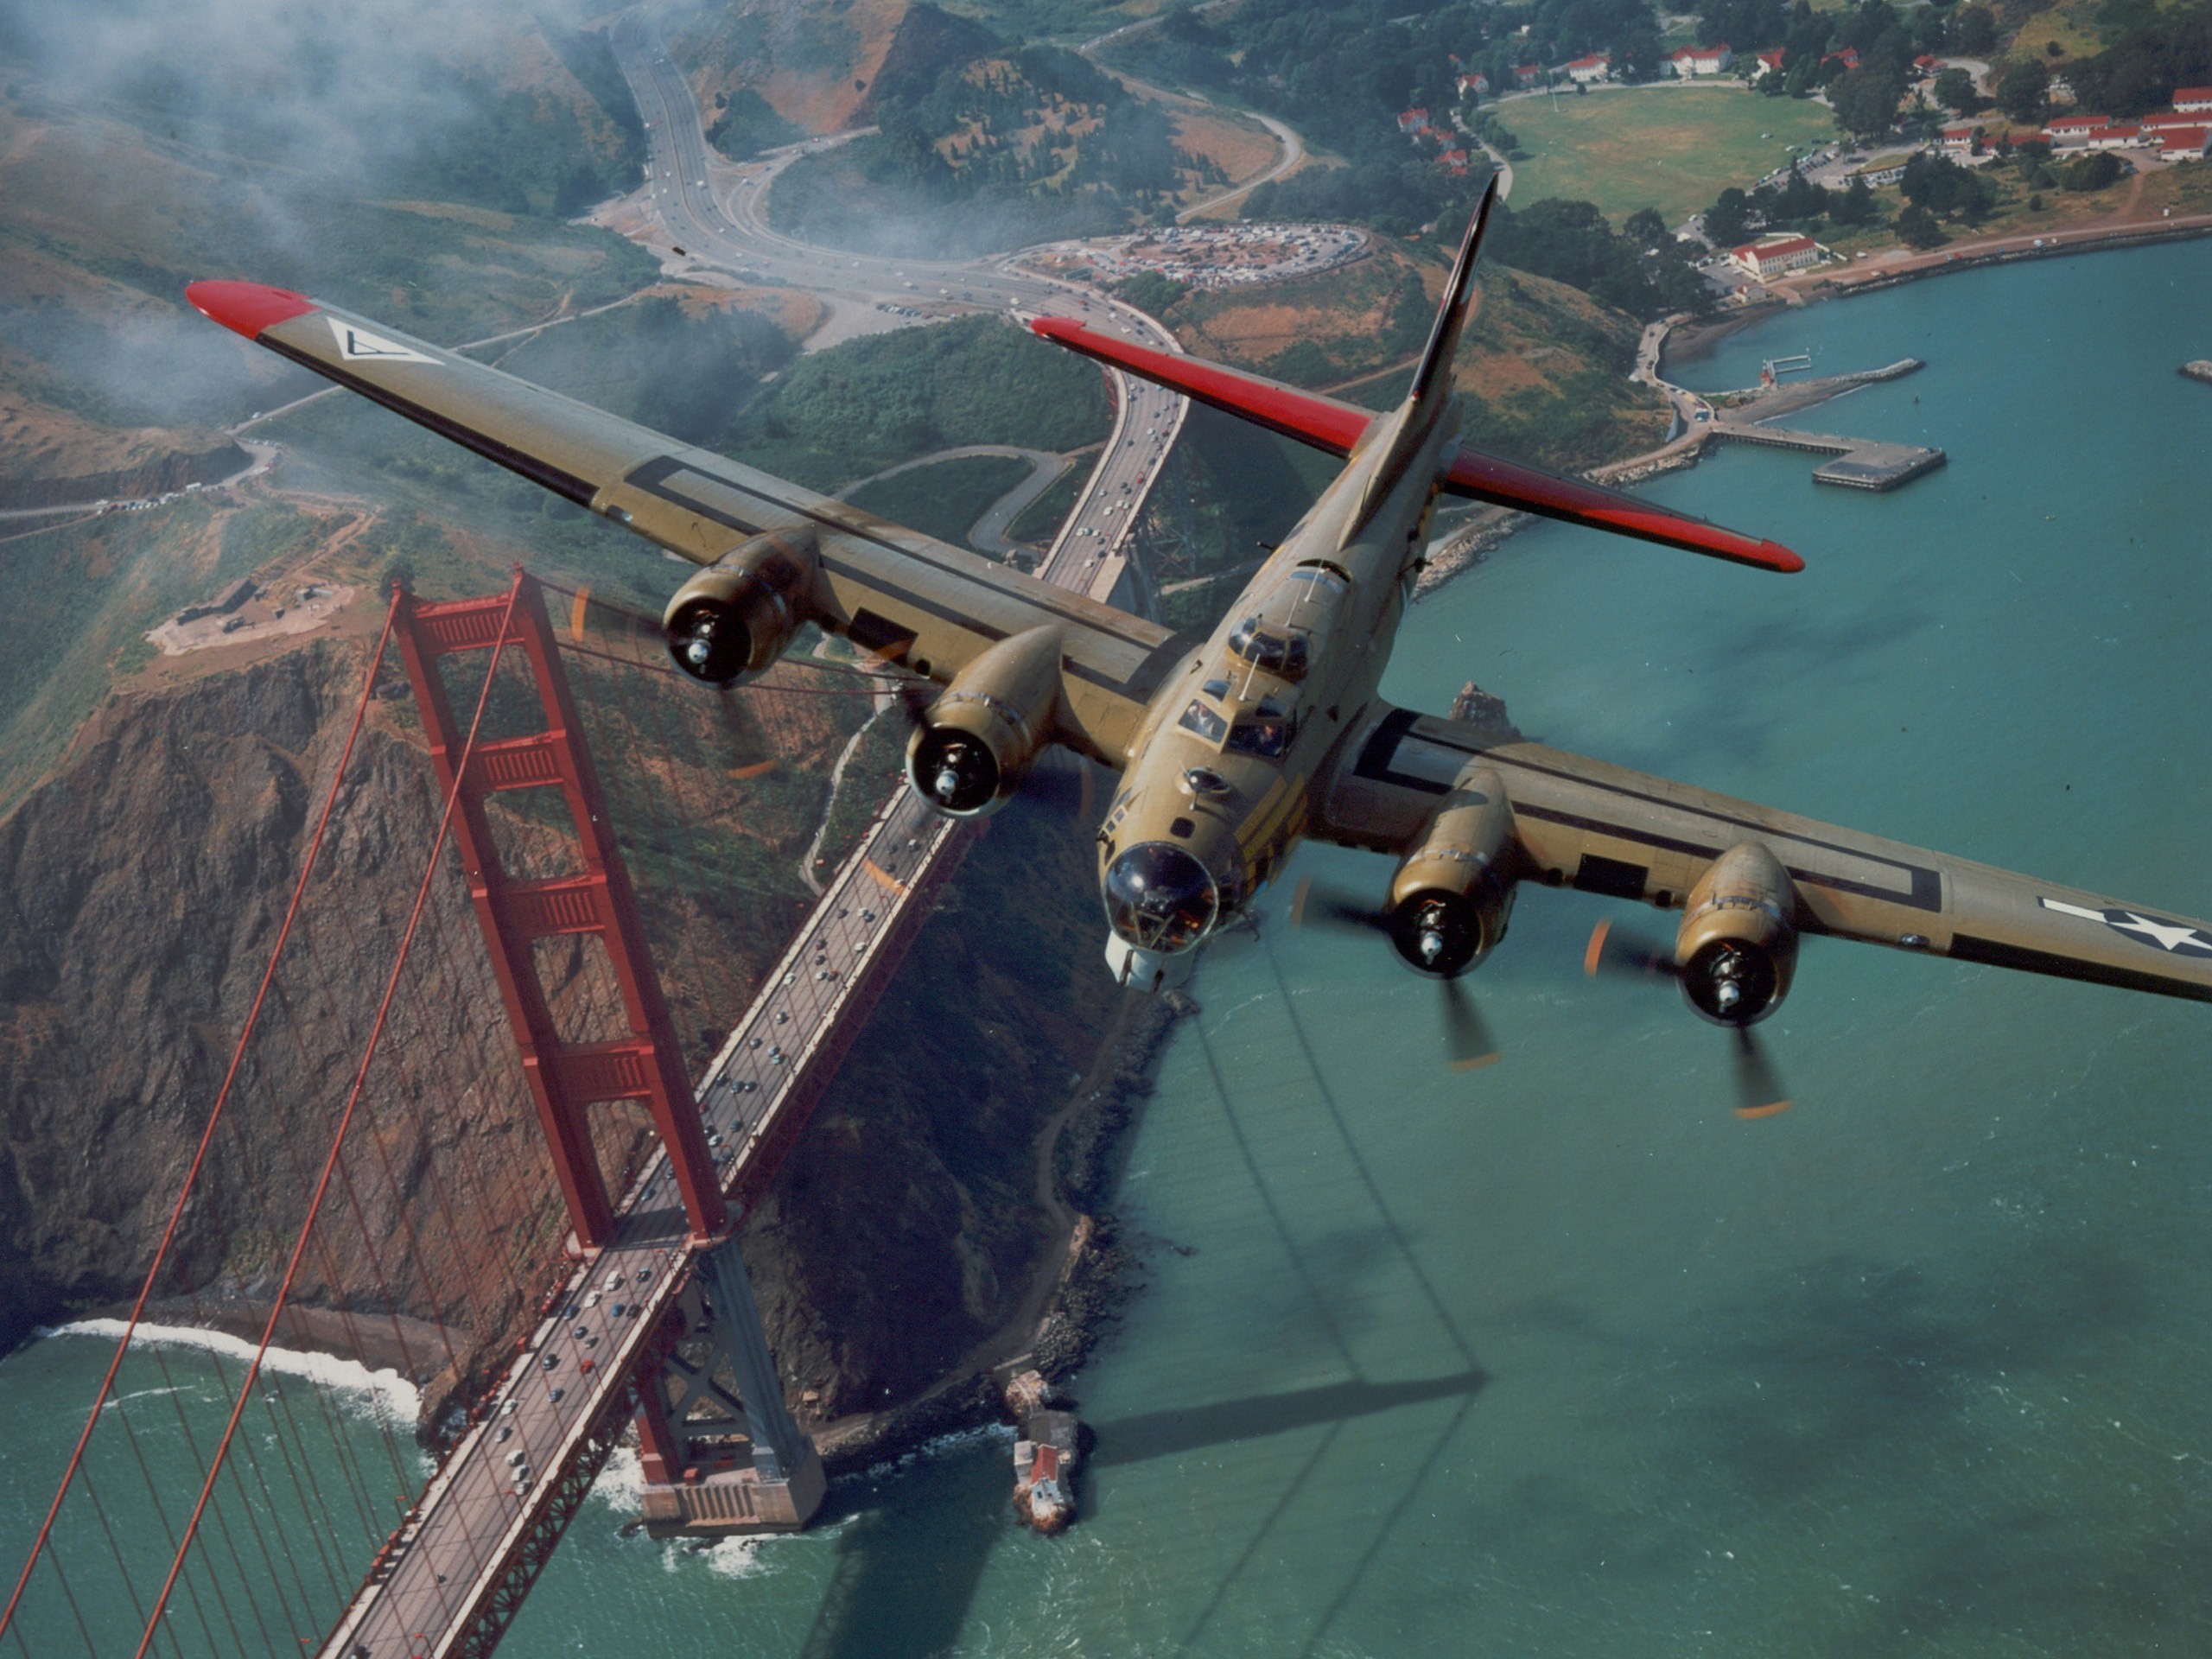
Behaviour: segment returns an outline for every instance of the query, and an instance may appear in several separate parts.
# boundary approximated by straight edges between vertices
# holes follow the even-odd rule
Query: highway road
[[[451,1449],[321,1652],[324,1659],[404,1659],[455,1652],[468,1643],[470,1624],[528,1585],[524,1562],[566,1522],[626,1417],[627,1382],[689,1267],[683,1212],[664,1154],[658,1151],[618,1205],[615,1238],[594,1262],[573,1268],[482,1416]],[[895,965],[894,928],[931,868],[969,827],[939,817],[903,786],[887,801],[855,853],[842,866],[701,1082],[696,1093],[725,1191],[749,1190],[781,1154],[779,1113],[807,1100],[810,1067],[836,1051],[838,1023],[874,968]],[[936,312],[1004,308],[1078,315],[1099,327],[1173,349],[1173,337],[1135,309],[1019,269],[1014,256],[985,262],[897,262],[810,247],[770,232],[756,217],[760,196],[792,153],[738,168],[709,155],[690,91],[635,12],[613,31],[618,52],[652,135],[645,200],[663,235],[695,262],[811,289],[849,304],[933,302]],[[1106,598],[1122,584],[1128,534],[1188,407],[1181,397],[1121,376],[1114,431],[1082,497],[1038,569],[1042,579]]]
[[[641,209],[649,229],[640,239],[654,251],[740,277],[784,283],[817,293],[835,307],[868,310],[897,305],[930,319],[984,311],[1076,316],[1095,327],[1163,349],[1179,350],[1172,334],[1147,315],[1099,293],[1025,269],[1020,251],[972,260],[893,259],[816,246],[777,232],[766,221],[763,206],[777,176],[797,159],[860,135],[812,140],[739,165],[724,160],[707,143],[698,106],[681,69],[669,59],[649,21],[633,10],[609,34],[648,130],[647,179],[613,210]],[[1149,609],[1145,580],[1127,571],[1126,531],[1137,518],[1187,410],[1186,399],[1114,372],[1117,416],[1112,435],[1053,549],[1079,550],[1075,586],[1099,599]]]

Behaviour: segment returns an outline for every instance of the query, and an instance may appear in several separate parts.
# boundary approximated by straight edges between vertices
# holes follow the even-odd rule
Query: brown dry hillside
[[[669,32],[669,45],[677,61],[686,65],[702,109],[715,110],[719,99],[747,89],[762,98],[782,118],[812,134],[832,133],[852,124],[909,14],[905,0],[742,0],[733,8],[699,8]]]
[[[1477,422],[1497,447],[1554,465],[1587,466],[1653,447],[1663,438],[1668,417],[1655,395],[1625,380],[1640,329],[1635,321],[1568,286],[1525,273],[1494,267],[1480,277],[1478,308],[1463,339],[1456,383],[1478,401]],[[1188,294],[1163,315],[1189,351],[1379,407],[1399,396],[1441,295],[1446,272],[1441,262],[1417,257],[1389,243],[1379,243],[1373,257],[1340,270],[1253,291]]]

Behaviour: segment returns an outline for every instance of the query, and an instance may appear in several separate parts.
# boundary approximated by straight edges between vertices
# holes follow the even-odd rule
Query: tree
[[[1981,101],[1974,86],[1971,76],[1963,69],[1950,67],[1942,70],[1936,78],[1932,94],[1937,103],[1962,115],[1972,115],[1981,107]]]
[[[1657,247],[1665,245],[1671,238],[1664,219],[1655,208],[1646,207],[1630,214],[1623,225],[1623,234],[1639,247]]]
[[[1838,226],[1859,226],[1874,222],[1878,210],[1872,192],[1863,176],[1854,176],[1847,189],[1833,197],[1830,215]]]
[[[2061,188],[2069,192],[2091,192],[2107,188],[2122,176],[2125,169],[2119,157],[2107,151],[2101,151],[2069,162],[2060,172]]]
[[[1656,79],[1662,72],[1662,54],[1657,31],[1648,25],[1639,25],[1624,32],[1616,41],[1613,55],[1615,71],[1627,80],[1641,83]]]
[[[2049,71],[2041,60],[2025,58],[2009,66],[1999,77],[1995,86],[1995,101],[2008,117],[2024,122],[2040,123],[2049,113]]]
[[[1743,189],[1731,187],[1722,190],[1713,206],[1707,210],[1704,216],[1704,229],[1707,238],[1716,246],[1726,248],[1740,243],[1748,232],[1749,200]]]
[[[1898,214],[1896,225],[1899,235],[1910,246],[1924,250],[1942,245],[1949,238],[1932,213],[1920,203],[1911,203]]]
[[[1859,68],[1847,72],[1831,91],[1830,102],[1839,124],[1853,135],[1872,137],[1887,130],[1895,124],[1898,106],[1905,88],[1903,74],[1894,70],[1863,63]]]
[[[1987,8],[1975,3],[1961,7],[1951,23],[1952,42],[1961,54],[1975,57],[1984,57],[1995,49],[1997,40],[1996,18]]]

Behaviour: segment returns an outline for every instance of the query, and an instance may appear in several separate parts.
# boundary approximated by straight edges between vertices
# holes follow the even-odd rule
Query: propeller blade
[[[1299,882],[1289,914],[1292,926],[1303,926],[1308,923],[1384,932],[1389,931],[1387,913],[1330,890],[1316,890],[1314,879],[1308,875]]]
[[[1788,1109],[1791,1103],[1788,1091],[1773,1068],[1764,1049],[1748,1027],[1736,1027],[1735,1084],[1738,1100],[1734,1114],[1740,1119],[1753,1120],[1776,1116]]]
[[[895,686],[894,694],[897,704],[910,726],[918,727],[940,693],[932,683],[919,679],[901,679]]]
[[[1593,977],[1601,973],[1643,976],[1673,977],[1676,971],[1671,950],[1649,940],[1624,933],[1616,938],[1610,919],[1599,922],[1591,937],[1583,963],[1586,976]]]
[[[1487,1066],[1500,1058],[1499,1046],[1492,1037],[1473,997],[1457,977],[1440,980],[1448,1050],[1453,1070],[1467,1071]]]

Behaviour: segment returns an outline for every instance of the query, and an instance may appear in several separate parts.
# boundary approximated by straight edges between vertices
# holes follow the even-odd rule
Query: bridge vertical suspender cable
[[[365,1090],[368,1076],[438,869],[438,858],[447,838],[505,645],[522,579],[518,571],[511,588],[467,735],[454,771],[414,902],[345,1105],[261,1336],[162,1586],[155,1602],[133,1659],[144,1659],[151,1648],[238,1427],[309,1243],[317,1216],[332,1182],[348,1130]],[[391,616],[396,617],[402,596],[395,593]]]
[[[141,1322],[201,1171],[302,902],[370,703],[382,656],[391,635],[400,596],[396,591],[375,648],[370,654],[359,698],[311,841],[259,986],[162,1237],[54,1495],[5,1608],[0,1610],[0,1635],[10,1630],[39,1560],[48,1544],[59,1511],[82,1464],[89,1440],[105,1408],[134,1332]]]

